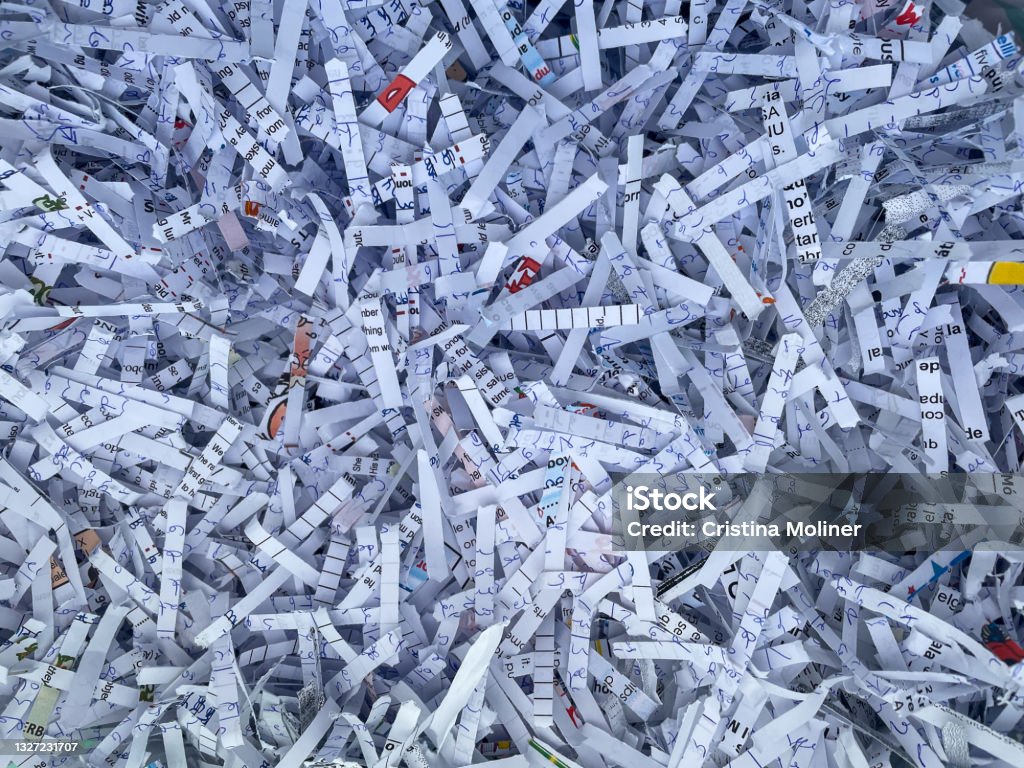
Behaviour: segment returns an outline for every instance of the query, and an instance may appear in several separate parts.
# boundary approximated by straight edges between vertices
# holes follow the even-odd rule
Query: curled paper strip
[[[17,763],[117,768],[540,765],[589,768],[1023,766],[1021,458],[1024,453],[1024,65],[1014,32],[990,33],[955,0],[607,0],[422,0],[58,1],[0,7],[0,752],[12,743]],[[642,486],[679,500],[659,526],[679,523],[679,509],[703,508],[713,531],[621,535]],[[772,541],[769,525],[820,521],[806,537]],[[843,530],[871,524],[870,535],[842,543]],[[914,498],[926,481],[951,493]]]

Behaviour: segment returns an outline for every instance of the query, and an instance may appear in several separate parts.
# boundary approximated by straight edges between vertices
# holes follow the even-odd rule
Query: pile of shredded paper
[[[1024,67],[1013,31],[984,29],[957,0],[529,0],[29,0],[0,3],[0,640],[0,751],[15,765],[450,768],[478,764],[599,768],[1024,766],[1024,650],[1021,645],[1024,557],[1007,542],[957,540],[942,552],[733,551],[710,542],[675,554],[617,548],[611,487],[631,473],[1019,473],[1024,444]],[[1006,474],[1005,494],[1024,499],[1024,481]],[[78,753],[23,751],[62,744]]]

